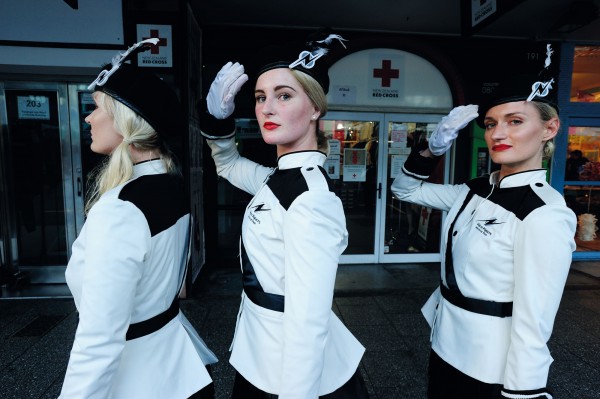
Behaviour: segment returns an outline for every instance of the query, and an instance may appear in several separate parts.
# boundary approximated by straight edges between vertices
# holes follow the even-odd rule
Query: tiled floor
[[[429,329],[420,314],[420,308],[438,281],[438,265],[434,264],[405,265],[355,265],[341,266],[338,273],[334,303],[334,311],[367,349],[360,366],[373,399],[425,399],[426,369],[429,346]],[[0,300],[0,399],[55,398],[60,390],[76,325],[76,315],[72,300],[56,298],[52,299],[22,299]],[[593,399],[600,398],[600,284],[600,278],[593,276],[600,264],[573,265],[556,321],[554,333],[549,343],[555,362],[551,368],[549,385],[554,388],[556,398]],[[237,269],[227,269],[213,272],[204,277],[191,298],[182,301],[183,310],[210,347],[215,351],[220,361],[213,367],[217,399],[229,398],[234,372],[227,359],[238,307],[241,284]]]

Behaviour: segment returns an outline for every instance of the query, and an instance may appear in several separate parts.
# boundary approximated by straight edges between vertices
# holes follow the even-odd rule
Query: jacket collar
[[[145,161],[134,165],[133,173],[132,178],[137,178],[141,176],[148,175],[161,174],[166,173],[166,169],[161,159],[157,159],[155,160]]]
[[[498,181],[499,175],[499,171],[493,172],[490,176],[490,184],[496,184],[500,188],[505,188],[522,186],[531,184],[532,182],[546,181],[546,169],[534,169],[513,174],[505,176],[502,180]]]
[[[282,156],[278,158],[278,166],[279,170],[295,168],[307,165],[316,165],[323,166],[326,159],[326,155],[320,151],[314,150],[307,151],[301,151],[289,153]]]

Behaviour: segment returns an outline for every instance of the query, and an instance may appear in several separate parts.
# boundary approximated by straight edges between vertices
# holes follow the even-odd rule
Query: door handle
[[[380,183],[378,183],[378,187],[377,189],[378,195],[378,199],[381,199],[382,184]]]
[[[77,194],[80,198],[82,195],[82,170],[79,166],[78,168],[76,168],[77,177],[76,181],[77,187]]]

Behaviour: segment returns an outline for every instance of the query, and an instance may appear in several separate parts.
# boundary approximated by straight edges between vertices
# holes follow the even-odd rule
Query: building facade
[[[3,285],[63,283],[71,246],[83,224],[87,174],[102,160],[89,150],[91,139],[84,119],[92,110],[91,93],[86,89],[102,65],[130,44],[151,36],[161,39],[156,48],[136,61],[164,78],[177,89],[188,115],[188,129],[181,134],[175,151],[181,161],[194,217],[193,252],[189,281],[190,285],[205,266],[235,262],[242,214],[249,197],[215,175],[214,165],[198,131],[198,110],[215,74],[227,60],[250,64],[268,36],[274,45],[307,38],[308,30],[249,27],[201,27],[186,1],[154,7],[131,1],[111,0],[103,3],[79,1],[77,12],[64,1],[32,10],[24,3],[10,7],[0,18],[0,256]],[[325,167],[345,208],[350,241],[341,261],[347,264],[439,262],[440,225],[446,215],[436,210],[400,202],[391,196],[390,185],[411,148],[426,139],[443,115],[459,104],[480,103],[506,77],[513,74],[537,73],[543,66],[550,44],[562,122],[553,159],[548,164],[548,180],[565,198],[585,227],[578,233],[575,260],[600,260],[600,240],[596,239],[595,224],[600,212],[600,43],[541,42],[533,40],[422,36],[352,31],[338,32],[347,39],[347,48],[331,54],[329,112],[320,120],[320,127],[330,138],[331,150]],[[458,183],[493,170],[480,129],[472,124],[461,135],[432,178],[439,182]],[[241,154],[267,165],[275,165],[275,149],[264,144],[254,117],[253,99],[246,87],[236,102],[236,137]],[[583,161],[573,159],[580,153]]]

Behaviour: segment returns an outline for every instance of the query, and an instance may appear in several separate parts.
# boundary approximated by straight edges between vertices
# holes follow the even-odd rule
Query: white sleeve
[[[227,139],[215,140],[206,140],[211,150],[211,154],[216,166],[218,176],[223,177],[236,187],[253,195],[256,193],[273,170],[273,168],[266,167],[240,156],[235,141],[235,137]]]
[[[323,369],[324,350],[328,334],[329,320],[331,313],[336,273],[340,255],[347,244],[347,234],[343,209],[341,202],[333,193],[323,190],[306,192],[297,198],[288,210],[284,224],[285,260],[285,297],[282,383],[279,399],[304,398],[317,398]]]
[[[505,374],[504,387],[512,391],[532,390],[546,387],[549,368],[552,361],[547,345],[552,329],[572,260],[572,253],[575,249],[574,237],[576,226],[576,218],[572,211],[564,205],[560,206],[546,205],[530,213],[524,220],[515,237],[514,258],[514,277],[515,283],[514,292],[511,343],[508,353]]]
[[[459,198],[465,185],[456,185],[429,183],[409,175],[401,171],[395,179],[391,187],[391,191],[399,200],[417,204],[424,206],[446,211],[449,211],[452,206]]]
[[[150,249],[150,232],[145,218],[141,211],[131,203],[114,199],[110,199],[97,202],[90,212],[87,221],[87,235],[85,245],[85,260],[79,307],[79,321],[60,398],[109,398],[113,379],[118,368],[121,354],[125,343],[125,337],[130,321],[136,289],[142,274],[144,260]]]

